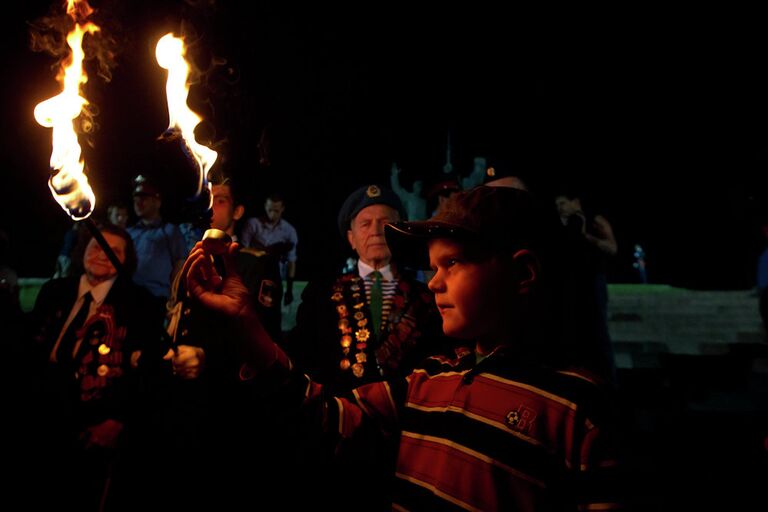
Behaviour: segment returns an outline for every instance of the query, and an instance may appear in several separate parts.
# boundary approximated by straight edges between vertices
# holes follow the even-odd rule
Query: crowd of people
[[[238,184],[231,177],[213,182],[209,224],[186,229],[162,220],[163,191],[149,176],[137,176],[132,189],[134,224],[125,205],[112,205],[99,229],[106,244],[79,228],[67,233],[53,279],[42,287],[31,314],[9,309],[14,335],[12,380],[25,383],[12,405],[21,408],[29,426],[16,433],[30,443],[20,452],[18,473],[51,491],[29,499],[87,510],[135,510],[148,504],[172,510],[231,509],[257,505],[269,495],[280,498],[286,509],[311,506],[337,509],[608,510],[621,507],[617,438],[611,400],[617,383],[606,319],[606,263],[618,250],[609,220],[585,209],[582,195],[567,189],[549,201],[531,191],[524,175],[499,160],[488,158],[472,185],[448,173],[422,193],[421,183],[410,192],[399,183],[399,169],[393,168],[391,188],[369,182],[351,191],[338,210],[337,229],[357,259],[312,279],[302,293],[294,329],[281,331],[281,306],[293,303],[298,255],[310,255],[315,248],[299,247],[297,231],[283,216],[287,203],[280,193],[268,194],[262,216],[247,217]],[[215,251],[200,239],[207,228],[226,233],[231,243]]]

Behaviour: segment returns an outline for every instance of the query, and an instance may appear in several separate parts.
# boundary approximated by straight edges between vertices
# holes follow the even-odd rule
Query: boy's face
[[[565,196],[558,196],[555,200],[555,202],[558,212],[561,217],[567,217],[581,211],[581,206],[579,198],[570,199]]]
[[[215,229],[221,230],[231,235],[235,234],[234,233],[235,222],[241,218],[244,212],[242,205],[235,205],[229,185],[212,185],[211,189],[213,196],[212,214],[210,226]]]
[[[436,239],[429,242],[430,265],[435,274],[428,284],[429,288],[435,295],[435,300],[443,321],[443,331],[447,336],[478,341],[485,341],[505,330],[504,318],[508,316],[505,305],[509,302],[503,298],[506,293],[514,293],[514,290],[505,290],[507,272],[497,256],[481,262],[469,261],[466,257],[462,244],[449,239]]]

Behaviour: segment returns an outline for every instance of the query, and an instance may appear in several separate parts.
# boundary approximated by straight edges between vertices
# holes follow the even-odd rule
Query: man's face
[[[443,331],[447,336],[475,341],[484,340],[495,333],[504,331],[504,317],[508,314],[504,305],[507,301],[501,300],[507,275],[498,258],[494,257],[486,261],[476,262],[467,259],[462,245],[449,239],[436,239],[429,242],[430,266],[435,274],[428,284],[429,289],[435,294],[435,300],[443,321]]]
[[[236,221],[240,219],[243,214],[243,210],[242,206],[235,206],[229,185],[212,185],[212,191],[213,197],[212,216],[210,226],[212,228],[221,230],[231,235],[234,234],[234,229]]]
[[[347,233],[348,240],[352,248],[363,262],[375,268],[379,268],[388,264],[391,258],[391,254],[386,242],[384,234],[384,225],[399,220],[399,214],[394,208],[381,204],[375,204],[362,209],[352,220],[350,228]]]
[[[138,193],[133,196],[134,211],[137,216],[142,219],[152,219],[160,215],[161,200],[159,196],[151,194]]]
[[[117,274],[117,271],[98,243],[95,238],[90,240],[85,252],[83,261],[86,274],[91,281],[103,281],[109,279]],[[126,241],[122,238],[114,234],[106,232],[101,232],[105,239],[121,263],[125,262]]]
[[[126,228],[128,220],[128,209],[121,207],[113,207],[115,206],[109,208],[109,220],[112,224],[120,227],[124,229]]]
[[[267,199],[265,206],[265,211],[268,218],[270,222],[274,224],[278,222],[281,218],[284,211],[284,205],[282,201],[278,201],[274,202],[270,199]]]
[[[564,196],[558,196],[555,200],[555,202],[558,212],[561,217],[565,218],[577,212],[581,211],[581,207],[580,200],[576,198],[570,199]]]

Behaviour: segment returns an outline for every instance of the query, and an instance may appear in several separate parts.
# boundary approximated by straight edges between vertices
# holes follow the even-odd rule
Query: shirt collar
[[[101,305],[109,292],[115,281],[117,276],[97,284],[95,286],[90,284],[85,274],[82,274],[80,280],[78,290],[78,300],[89,291],[92,295],[93,303],[97,305]]]
[[[162,218],[157,218],[152,221],[148,222],[144,222],[141,218],[134,226],[145,229],[150,229],[160,227],[163,223]]]
[[[360,277],[365,278],[371,274],[375,269],[361,260],[358,260],[358,269]],[[394,277],[390,263],[387,265],[377,270],[382,274],[382,279],[385,281],[393,281]]]

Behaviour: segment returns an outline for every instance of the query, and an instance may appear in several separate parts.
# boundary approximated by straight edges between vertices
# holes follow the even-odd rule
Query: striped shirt
[[[476,365],[473,352],[467,350],[459,359],[431,358],[404,380],[372,383],[355,389],[349,396],[310,401],[323,404],[323,424],[327,430],[336,432],[342,440],[353,435],[363,422],[374,421],[385,433],[401,435],[397,465],[393,509],[398,510],[614,510],[620,508],[615,495],[618,491],[610,412],[605,396],[593,382],[578,373],[514,365],[514,360],[500,350]],[[310,381],[306,389],[306,399],[319,398],[323,387]]]

